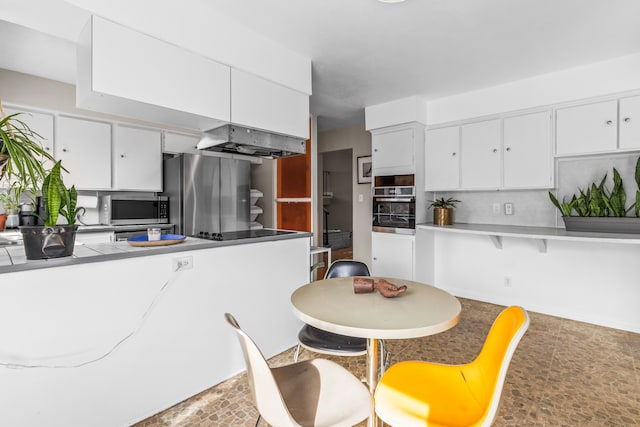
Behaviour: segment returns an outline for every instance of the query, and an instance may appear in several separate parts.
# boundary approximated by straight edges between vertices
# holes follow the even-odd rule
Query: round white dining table
[[[367,339],[367,380],[370,392],[374,393],[380,374],[378,355],[378,339],[407,339],[428,336],[448,330],[458,323],[461,310],[460,302],[452,295],[443,290],[433,286],[413,281],[390,278],[384,278],[397,286],[406,285],[408,290],[394,298],[385,298],[378,292],[358,294],[354,293],[352,276],[316,281],[305,285],[295,290],[291,296],[294,314],[309,325],[334,333]],[[374,412],[369,419],[368,426],[372,427],[377,426],[377,418]],[[380,277],[370,277],[377,282]]]

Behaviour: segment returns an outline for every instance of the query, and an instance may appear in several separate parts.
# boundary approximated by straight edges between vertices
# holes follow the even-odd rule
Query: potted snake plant
[[[39,259],[65,257],[73,254],[76,232],[78,227],[75,223],[77,215],[85,210],[77,205],[77,192],[74,186],[66,187],[61,176],[62,165],[59,160],[44,179],[41,189],[41,195],[44,208],[43,219],[44,226],[21,226],[20,230],[23,236],[24,247],[27,259]],[[59,225],[58,220],[59,216],[63,217],[67,223]]]
[[[565,197],[560,201],[549,191],[549,196],[551,201],[560,212],[567,231],[626,233],[640,233],[640,158],[638,158],[635,168],[636,194],[636,200],[628,206],[626,193],[622,179],[617,169],[613,167],[613,186],[610,191],[605,184],[607,177],[606,173],[599,183],[593,183],[584,190],[578,188],[578,195],[574,194],[567,202]],[[636,216],[627,216],[633,211]]]

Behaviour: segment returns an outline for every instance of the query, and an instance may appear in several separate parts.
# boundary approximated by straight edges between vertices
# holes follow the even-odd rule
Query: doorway
[[[322,234],[322,245],[332,248],[332,260],[341,259],[353,259],[352,239],[353,233],[353,156],[352,149],[339,150],[321,153],[319,160],[321,175],[318,181],[319,189],[318,193],[322,195],[322,213],[320,217]],[[317,277],[324,277],[324,269],[318,269]],[[325,260],[325,267],[329,261]]]

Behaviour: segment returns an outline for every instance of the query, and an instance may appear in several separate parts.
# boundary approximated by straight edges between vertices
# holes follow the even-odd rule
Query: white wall
[[[549,240],[546,253],[540,253],[530,239],[503,237],[503,249],[498,250],[487,236],[439,232],[418,229],[417,234],[419,251],[416,261],[417,265],[429,264],[433,271],[419,270],[418,280],[432,283],[458,296],[504,305],[521,305],[528,310],[640,333],[640,311],[637,306],[640,299],[640,265],[640,245]],[[505,278],[509,278],[511,285],[505,287]]]
[[[640,89],[640,53],[610,60],[533,77],[501,85],[427,101],[427,115],[428,125],[443,123],[505,112],[578,100],[632,90]]]
[[[372,211],[371,184],[357,184],[357,157],[371,155],[371,134],[364,129],[364,124],[339,129],[318,133],[318,153],[341,150],[351,148],[352,152],[353,212],[353,243],[354,259],[364,262],[371,267],[371,219]],[[322,232],[316,228],[318,235]],[[361,195],[362,202],[358,201]],[[321,202],[319,209],[321,213]]]

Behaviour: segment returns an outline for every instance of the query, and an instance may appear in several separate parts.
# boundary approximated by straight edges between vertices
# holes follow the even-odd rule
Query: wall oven
[[[373,231],[405,234],[415,234],[415,206],[416,202],[415,191],[414,175],[392,175],[388,176],[374,176],[372,220],[372,227]]]
[[[101,198],[99,217],[100,224],[109,225],[161,224],[165,224],[169,222],[169,202],[168,197],[164,196],[114,195],[108,195]]]

